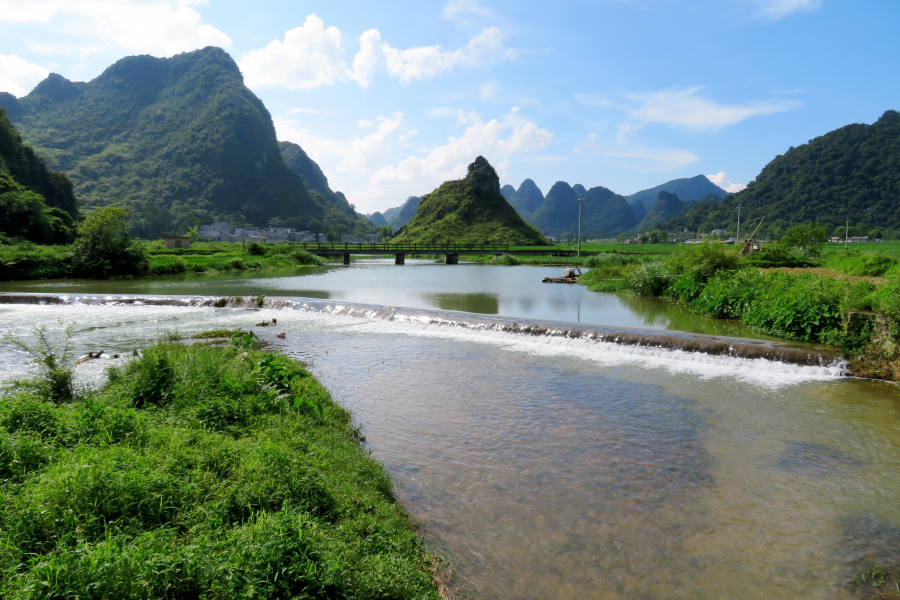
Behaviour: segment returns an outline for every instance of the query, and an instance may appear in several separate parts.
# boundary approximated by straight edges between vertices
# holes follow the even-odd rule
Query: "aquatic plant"
[[[487,260],[485,264],[493,265],[514,266],[522,264],[515,256],[508,254],[502,254],[500,255],[496,255]]]

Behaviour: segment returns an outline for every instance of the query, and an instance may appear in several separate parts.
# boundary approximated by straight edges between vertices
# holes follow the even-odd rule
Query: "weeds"
[[[63,331],[63,341],[56,346],[49,340],[45,326],[36,327],[33,332],[37,340],[35,344],[29,344],[22,340],[8,335],[3,338],[2,343],[13,346],[29,354],[40,367],[40,373],[37,378],[29,382],[40,396],[54,403],[70,402],[74,396],[74,367],[72,354],[73,348],[71,340],[74,330],[74,325],[70,324]]]
[[[154,346],[114,374],[104,389],[57,406],[27,391],[5,396],[0,404],[0,589],[3,598],[275,598],[438,599],[425,552],[408,517],[392,496],[392,486],[382,467],[362,451],[348,413],[298,364],[283,356],[243,348],[171,344]]]

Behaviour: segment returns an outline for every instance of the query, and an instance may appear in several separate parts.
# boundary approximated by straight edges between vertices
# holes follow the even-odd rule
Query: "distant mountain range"
[[[490,243],[524,245],[540,245],[545,243],[543,236],[520,216],[501,193],[498,176],[487,160],[479,156],[469,166],[465,179],[445,182],[433,192],[422,197],[411,220],[397,232],[394,242],[425,243]],[[405,205],[410,205],[411,197]]]
[[[882,228],[900,234],[900,113],[890,109],[876,122],[870,125],[858,124],[848,125],[812,140],[777,157],[764,167],[758,177],[744,190],[717,203],[700,202],[684,213],[660,224],[661,228],[672,230],[707,231],[716,228],[735,229],[737,222],[737,206],[741,206],[741,219],[748,227],[765,217],[762,232],[769,237],[777,237],[789,224],[815,222],[824,226],[830,235],[842,234],[847,223],[859,229]]]
[[[624,197],[600,186],[589,189],[578,183],[572,186],[565,182],[556,182],[545,198],[541,191],[531,179],[524,180],[517,190],[508,183],[500,190],[520,215],[546,235],[555,237],[577,233],[578,226],[578,197],[585,197],[582,209],[582,234],[588,237],[614,237],[620,234],[642,231],[655,226],[659,222],[688,209],[699,199],[712,200],[712,194],[717,200],[728,194],[702,175],[691,178],[677,179],[643,191]],[[667,196],[659,210],[649,212],[656,203],[661,192],[677,195],[674,199]]]
[[[86,207],[108,204],[127,204],[133,208],[132,227],[137,235],[154,238],[169,233],[183,233],[190,225],[215,219],[248,223],[260,226],[275,224],[335,233],[375,229],[357,214],[342,195],[331,191],[323,173],[296,144],[278,143],[270,115],[261,101],[244,85],[240,70],[230,56],[221,49],[210,47],[164,59],[147,56],[124,57],[91,82],[73,82],[53,73],[22,99],[0,92],[0,103],[26,142],[53,167],[72,178],[76,195]]]

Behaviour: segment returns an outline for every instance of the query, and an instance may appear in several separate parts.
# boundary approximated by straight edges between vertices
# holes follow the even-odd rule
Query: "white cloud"
[[[335,27],[325,28],[322,20],[314,14],[307,17],[303,25],[287,31],[283,41],[274,40],[264,48],[253,50],[244,55],[238,63],[244,75],[248,87],[259,88],[282,86],[292,89],[308,89],[349,79],[350,75],[343,57],[340,31]]]
[[[38,1],[0,0],[0,22],[13,23],[51,23],[64,34],[75,33],[91,41],[91,45],[81,49],[82,56],[109,48],[122,49],[132,53],[147,53],[159,56],[167,56],[212,45],[229,48],[232,42],[229,36],[212,26],[202,22],[202,16],[187,4],[198,4],[199,2],[179,2],[174,4],[168,0],[42,0]]]
[[[553,134],[518,116],[516,108],[501,121],[494,119],[486,122],[475,112],[466,115],[469,125],[460,137],[450,137],[446,144],[432,148],[423,158],[412,156],[395,165],[383,167],[370,177],[370,189],[380,189],[396,187],[429,191],[446,180],[464,175],[468,164],[477,156],[483,155],[490,160],[501,176],[509,162],[509,155],[529,152],[546,147],[553,140]]]
[[[511,51],[505,49],[504,44],[506,36],[496,27],[489,27],[470,40],[465,47],[452,51],[443,51],[441,45],[416,47],[405,50],[399,50],[386,43],[381,43],[381,51],[384,58],[386,70],[392,75],[404,82],[408,82],[434,76],[440,73],[451,70],[456,66],[475,67],[512,56]]]
[[[367,128],[374,126],[374,122],[362,119],[357,122],[358,127]]]
[[[274,40],[264,48],[253,50],[244,55],[239,62],[248,86],[259,88],[281,86],[293,89],[305,89],[347,81],[356,81],[360,87],[367,88],[381,69],[405,83],[430,77],[460,67],[475,67],[513,57],[513,53],[504,46],[506,36],[498,28],[490,27],[468,41],[467,46],[451,51],[444,51],[441,45],[419,46],[400,50],[383,41],[377,28],[366,31],[360,36],[360,48],[354,57],[351,68],[345,60],[340,30],[333,26],[326,29],[322,20],[313,14],[307,17],[303,25],[286,32],[283,40]]]
[[[746,185],[733,183],[731,181],[725,172],[720,172],[715,175],[705,175],[711,182],[725,190],[727,192],[732,193],[736,193],[746,188]]]
[[[16,55],[0,55],[0,91],[8,92],[18,97],[24,96],[49,74],[50,70],[29,62]]]
[[[675,171],[700,160],[700,157],[686,150],[659,148],[617,144],[609,146],[597,143],[598,134],[592,133],[587,136],[573,149],[574,153],[597,157],[609,163],[645,171],[663,172],[670,171]]]
[[[475,15],[483,17],[488,17],[492,15],[491,11],[483,6],[476,0],[450,0],[443,6],[443,16],[448,19],[457,20],[466,15]]]
[[[625,94],[624,97],[638,104],[627,109],[632,117],[642,125],[648,123],[659,123],[694,130],[718,130],[727,125],[735,124],[754,116],[767,115],[788,110],[800,105],[795,102],[784,101],[774,102],[751,102],[740,104],[722,105],[698,95],[702,87],[694,87],[684,90],[673,90],[642,94]]]
[[[400,126],[404,115],[400,112],[394,112],[388,117],[378,116],[376,131],[362,138],[356,138],[351,143],[349,151],[345,154],[342,164],[343,168],[365,173],[382,164],[385,156],[391,150],[390,137]]]
[[[757,0],[759,6],[756,16],[773,20],[777,20],[798,12],[807,12],[815,10],[821,7],[821,0]]]
[[[288,114],[292,115],[301,113],[308,114],[321,114],[319,110],[309,109],[296,107],[288,109]]]

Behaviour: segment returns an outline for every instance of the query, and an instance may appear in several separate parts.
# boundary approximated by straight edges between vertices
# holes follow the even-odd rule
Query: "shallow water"
[[[900,553],[900,488],[900,404],[895,392],[870,383],[841,378],[838,370],[596,343],[289,311],[136,306],[60,306],[0,305],[0,331],[24,336],[36,323],[77,322],[77,351],[129,352],[172,330],[185,334],[220,327],[234,328],[277,317],[278,328],[257,328],[262,337],[305,362],[362,426],[369,446],[400,486],[405,505],[424,523],[427,542],[453,562],[459,586],[481,598],[563,599],[664,598],[850,598],[844,584],[864,559],[882,562]],[[26,357],[16,351],[0,352],[0,371],[7,378],[23,372]],[[84,363],[79,380],[95,384],[118,359]]]
[[[173,277],[107,281],[83,280],[0,282],[0,292],[63,292],[69,294],[98,294],[244,296],[294,296],[404,307],[449,310],[534,319],[665,330],[768,339],[737,322],[706,318],[669,303],[653,299],[620,297],[616,295],[591,292],[581,285],[541,283],[545,276],[561,276],[563,268],[522,266],[514,267],[492,266],[479,264],[437,265],[432,261],[408,260],[406,265],[396,266],[388,259],[360,259],[348,267],[307,268],[265,272],[265,278],[255,273],[231,273],[216,275],[185,275]]]

